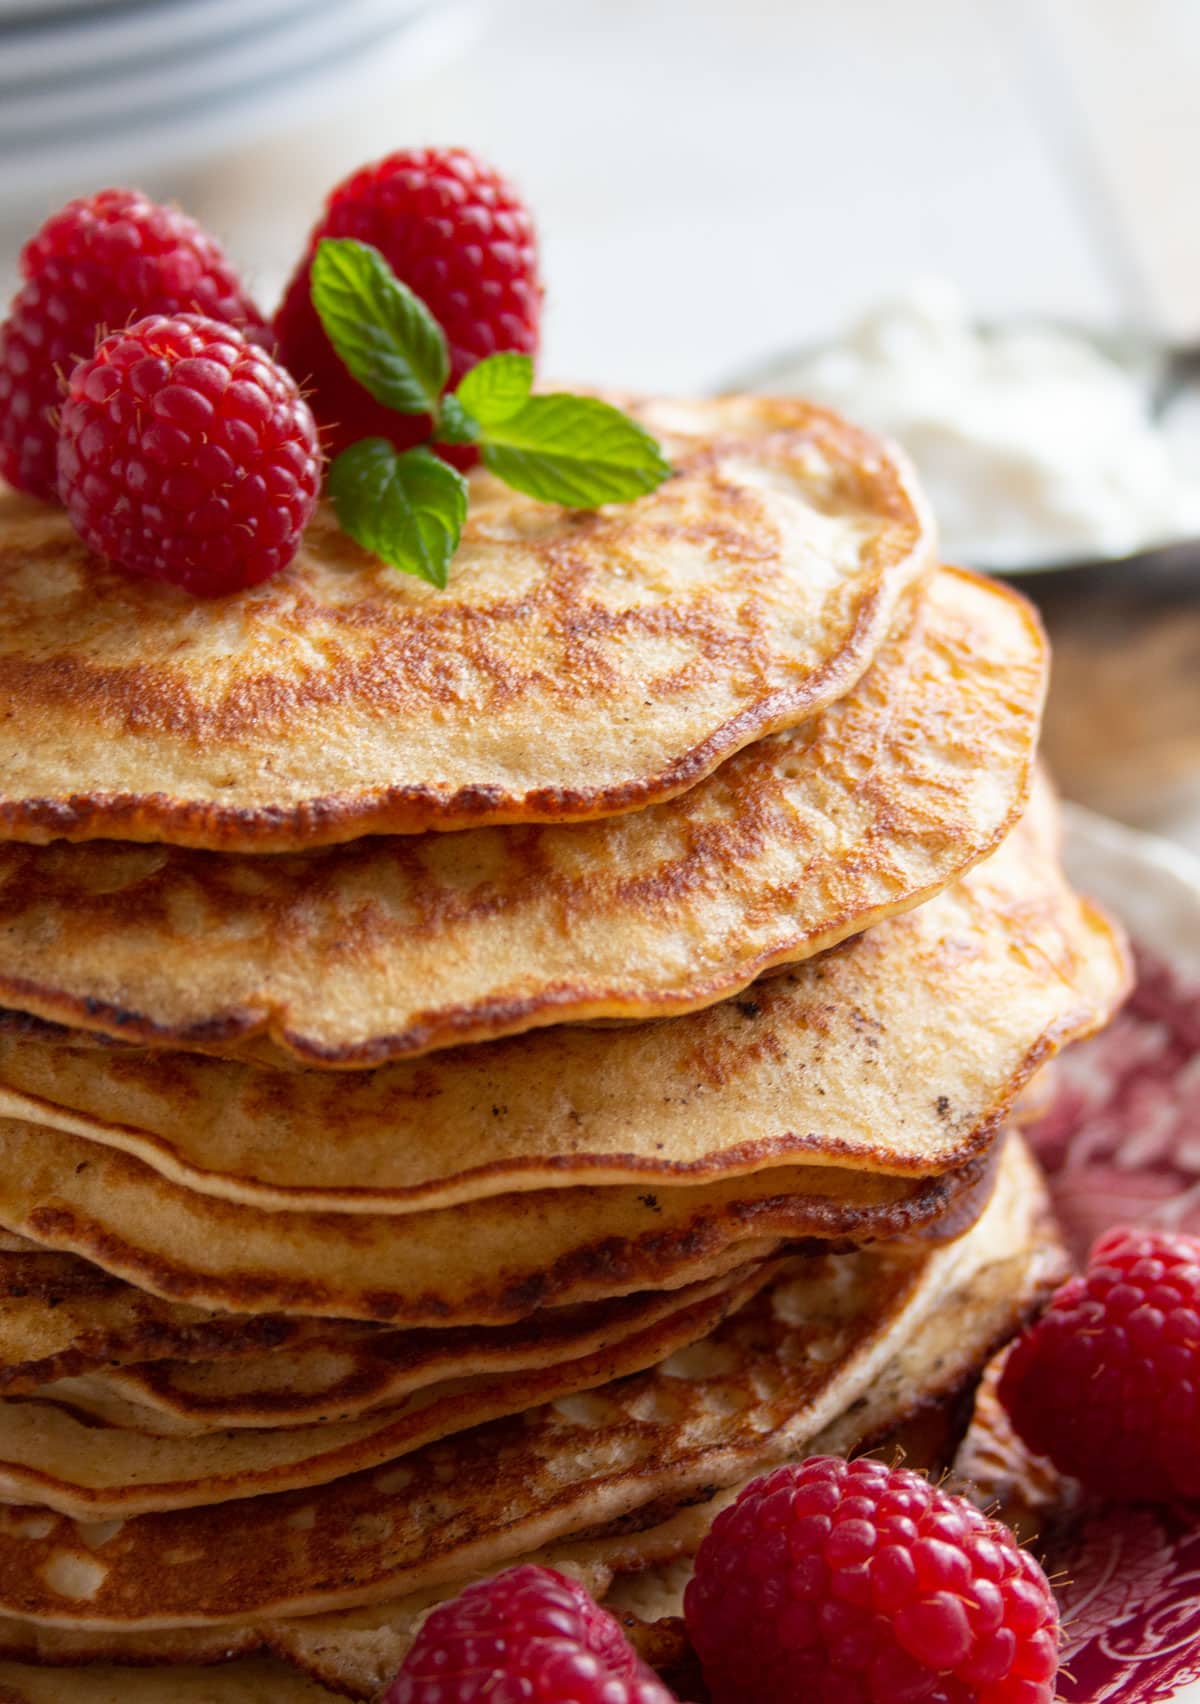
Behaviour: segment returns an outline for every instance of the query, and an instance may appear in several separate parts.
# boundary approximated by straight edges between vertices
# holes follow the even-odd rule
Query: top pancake
[[[586,819],[630,810],[685,790],[738,748],[836,701],[863,672],[888,628],[899,595],[933,566],[932,527],[910,471],[896,452],[819,408],[775,398],[645,405],[636,411],[669,453],[675,475],[639,502],[583,513],[534,502],[480,472],[471,476],[471,511],[446,591],[387,569],[320,516],[291,567],[265,584],[218,602],[200,602],[173,588],[130,577],[90,556],[62,514],[11,495],[0,497],[0,836],[17,839],[116,837],[220,849],[283,850],[344,841],[364,835],[499,822]]]
[[[698,1008],[738,989],[771,964],[800,960],[934,893],[998,843],[1026,800],[1046,674],[1045,645],[1029,605],[1002,586],[947,569],[906,602],[866,676],[824,713],[744,749],[684,795],[633,814],[588,824],[497,826],[458,833],[375,838],[289,857],[253,857],[98,841],[86,845],[0,846],[0,999],[42,1018],[130,1040],[278,1056],[327,1067],[359,1067],[567,1020],[652,1017]]]

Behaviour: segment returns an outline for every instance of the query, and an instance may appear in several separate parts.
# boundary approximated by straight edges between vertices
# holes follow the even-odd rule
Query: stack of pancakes
[[[60,514],[8,495],[0,506],[0,1700],[141,1704],[370,1698],[396,1667],[423,1612],[466,1582],[532,1554],[631,1604],[639,1581],[685,1565],[714,1513],[750,1475],[799,1455],[897,1440],[935,1460],[950,1449],[964,1391],[1062,1270],[1036,1170],[1009,1127],[1026,1084],[1055,1050],[1106,1020],[1127,981],[1122,945],[1058,870],[1054,803],[1032,769],[1048,661],[1036,620],[1011,591],[938,564],[931,524],[907,467],[882,444],[804,404],[737,400],[641,409],[673,459],[673,479],[638,504],[581,515],[538,504],[473,474],[471,516],[446,592],[391,574],[320,518],[290,571],[218,604],[131,579],[87,555]]]

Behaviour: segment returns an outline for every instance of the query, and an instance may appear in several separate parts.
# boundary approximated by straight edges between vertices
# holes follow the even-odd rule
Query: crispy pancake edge
[[[878,482],[880,513],[886,501],[897,536],[907,530],[907,546],[901,550],[898,536],[875,546],[879,559],[872,584],[857,600],[852,627],[842,648],[795,686],[773,690],[712,729],[656,772],[602,788],[538,787],[517,795],[494,785],[464,785],[449,793],[427,784],[367,788],[314,797],[292,807],[237,807],[157,792],[76,793],[59,796],[0,797],[0,838],[44,844],[53,839],[117,838],[137,842],[163,842],[206,849],[267,852],[308,849],[377,834],[461,829],[485,823],[581,821],[626,813],[685,791],[744,745],[799,722],[846,691],[861,676],[884,635],[901,591],[935,567],[936,547],[932,517],[909,460],[897,445],[856,427],[829,410],[800,400],[756,397],[751,399],[764,422],[756,435],[765,440],[789,431],[820,430]],[[710,460],[721,445],[738,437],[728,429],[714,432],[693,458]],[[0,658],[0,678],[20,691],[20,668],[6,668]],[[69,669],[62,691],[72,691]]]

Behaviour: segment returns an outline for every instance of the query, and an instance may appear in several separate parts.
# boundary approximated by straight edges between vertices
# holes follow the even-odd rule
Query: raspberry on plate
[[[318,242],[324,238],[353,238],[378,248],[395,272],[425,303],[445,331],[451,354],[450,387],[484,356],[503,351],[535,354],[542,296],[533,220],[512,187],[492,168],[464,149],[400,151],[353,174],[333,191],[274,320],[281,358],[311,392],[314,408],[332,454],[365,436],[383,436],[402,449],[427,440],[430,423],[426,417],[400,415],[375,401],[351,376],[329,343],[310,299],[310,265]]]
[[[1041,1569],[1007,1530],[913,1472],[869,1460],[814,1457],[756,1480],[715,1522],[699,1550],[685,1598],[685,1618],[715,1704],[1049,1704],[1055,1693],[1059,1622],[1051,1589]]]
[[[34,496],[55,497],[56,435],[54,421],[66,373],[93,353],[98,336],[150,314],[196,313],[237,326],[267,340],[269,334],[262,316],[246,294],[219,244],[181,211],[155,203],[133,189],[108,189],[71,202],[49,218],[23,249],[19,262],[23,283],[0,330],[0,476]]]
[[[291,561],[318,499],[322,460],[315,423],[290,374],[234,329],[198,315],[151,316],[103,340],[92,357],[71,373],[58,435],[58,485],[71,521],[89,547],[136,574],[173,583],[201,596],[219,595],[261,582]]]
[[[554,1570],[526,1564],[468,1588],[459,1597],[435,1610],[423,1624],[399,1673],[380,1698],[380,1704],[530,1704],[672,1704],[671,1694],[639,1659],[614,1618],[594,1602],[580,1585]]]
[[[1102,1235],[1093,1246],[1086,1272],[1061,1286],[1043,1317],[1013,1346],[1001,1377],[1000,1397],[1024,1443],[1094,1491],[1116,1498],[1159,1501],[1200,1497],[1200,1239],[1186,1235],[1119,1228]]]

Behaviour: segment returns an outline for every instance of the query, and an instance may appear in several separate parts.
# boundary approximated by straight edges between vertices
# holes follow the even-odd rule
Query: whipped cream
[[[1178,426],[1152,418],[1149,372],[1110,358],[1084,335],[1030,323],[981,331],[954,287],[933,279],[871,312],[841,340],[792,364],[771,379],[770,389],[802,393],[900,441],[912,455],[934,507],[946,559],[986,568],[1019,569],[1129,552],[1200,533],[1200,408],[1181,409]]]

